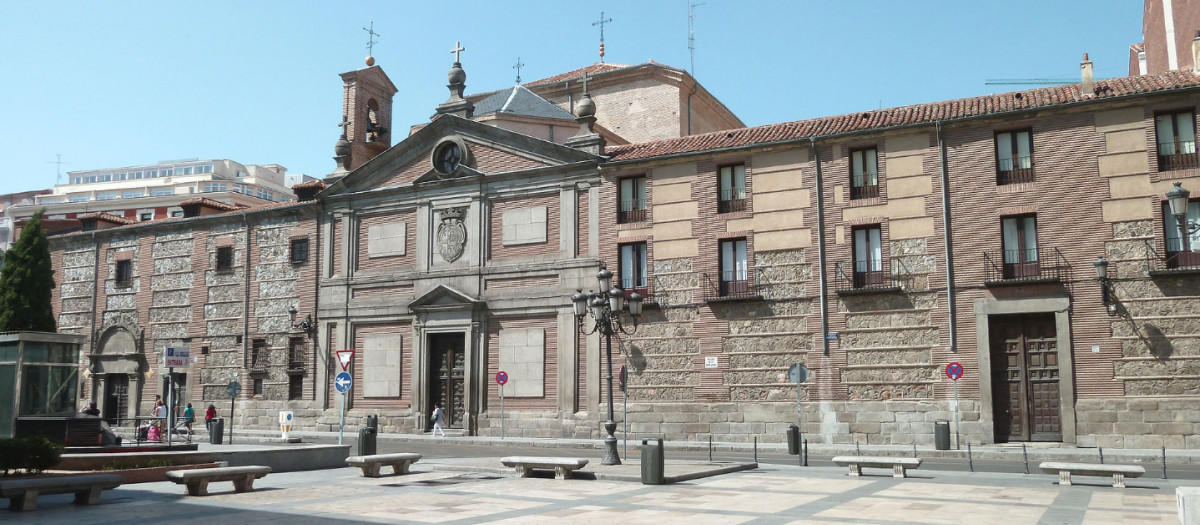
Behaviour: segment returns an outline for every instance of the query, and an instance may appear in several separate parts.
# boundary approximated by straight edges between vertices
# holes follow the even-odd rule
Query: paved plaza
[[[0,522],[29,523],[113,524],[186,523],[227,525],[249,523],[504,523],[517,524],[600,523],[615,525],[690,523],[715,524],[957,524],[1175,524],[1175,486],[1198,483],[1156,479],[1131,479],[1127,489],[1113,489],[1106,478],[1077,478],[1074,486],[1058,487],[1056,476],[917,470],[910,479],[892,479],[888,470],[866,470],[867,477],[849,478],[843,468],[764,465],[758,469],[661,486],[615,481],[537,478],[521,479],[494,474],[434,470],[461,461],[481,462],[481,457],[468,460],[422,460],[410,475],[362,478],[358,469],[345,468],[319,471],[272,474],[258,481],[253,493],[233,493],[231,483],[213,483],[208,497],[185,497],[184,487],[165,482],[126,485],[105,493],[100,506],[72,506],[70,495],[41,496],[36,512],[0,512]]]

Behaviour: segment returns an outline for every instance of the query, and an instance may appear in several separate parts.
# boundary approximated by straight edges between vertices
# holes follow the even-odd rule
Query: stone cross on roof
[[[455,54],[455,63],[460,63],[460,53],[466,50],[466,47],[461,46],[460,42],[456,41],[456,47],[449,52]]]
[[[582,78],[583,90],[585,94],[588,92],[587,87],[587,83],[589,78],[589,74],[585,71]]]

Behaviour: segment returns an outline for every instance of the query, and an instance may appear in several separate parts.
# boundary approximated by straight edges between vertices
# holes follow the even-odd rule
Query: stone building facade
[[[605,102],[563,78],[580,131],[567,140],[546,140],[475,120],[460,63],[451,72],[451,96],[432,120],[392,146],[388,133],[394,88],[378,66],[344,74],[347,132],[337,146],[339,169],[326,182],[297,188],[301,203],[230,210],[201,200],[184,219],[108,227],[54,238],[62,330],[89,335],[88,392],[108,415],[148,404],[147,392],[158,392],[157,352],[167,345],[188,344],[198,358],[182,381],[187,401],[228,406],[225,384],[242,381],[236,424],[273,429],[279,409],[295,411],[299,429],[335,430],[341,401],[332,384],[338,350],[354,349],[347,422],[378,413],[385,432],[425,432],[434,403],[445,407],[452,427],[469,434],[500,435],[498,371],[505,370],[505,434],[535,437],[599,437],[604,416],[602,341],[578,326],[567,297],[592,287],[601,263],[616,272],[620,287],[649,297],[635,331],[614,341],[614,367],[627,366],[630,437],[659,432],[671,439],[782,440],[784,427],[797,421],[797,386],[787,378],[791,365],[806,364],[811,378],[800,388],[801,428],[811,442],[931,445],[935,421],[959,419],[960,439],[973,443],[1047,441],[1092,446],[1196,448],[1200,443],[1200,414],[1188,408],[1200,393],[1199,260],[1183,244],[1163,200],[1175,181],[1200,196],[1194,135],[1200,80],[1189,71],[1092,82],[1088,62],[1080,84],[692,135],[680,131],[679,105],[663,105],[659,141],[620,135],[647,115],[607,116]],[[714,108],[708,116],[718,130],[737,120]],[[956,385],[943,372],[951,361],[966,371]],[[1107,260],[1107,279],[1098,282],[1093,262]],[[564,102],[531,87],[551,105]]]

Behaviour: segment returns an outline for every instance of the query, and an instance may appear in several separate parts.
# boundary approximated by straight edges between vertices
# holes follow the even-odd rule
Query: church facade
[[[338,170],[323,182],[297,186],[298,201],[242,210],[200,199],[184,204],[185,218],[129,225],[96,217],[90,231],[53,238],[61,330],[88,335],[83,391],[111,419],[142,413],[165,384],[158,356],[166,346],[188,345],[196,361],[174,377],[186,402],[229,407],[226,384],[242,382],[235,424],[274,429],[279,410],[293,410],[300,430],[336,430],[341,400],[333,385],[338,350],[354,349],[346,421],[378,413],[384,432],[424,432],[434,403],[446,409],[450,427],[472,435],[500,435],[498,371],[506,371],[504,432],[529,437],[600,437],[605,416],[602,341],[573,317],[570,294],[593,288],[601,264],[616,273],[618,286],[648,298],[635,332],[614,338],[613,368],[628,367],[627,420],[631,436],[664,433],[668,439],[783,440],[783,428],[798,421],[810,442],[932,445],[935,421],[956,421],[960,439],[973,443],[1044,441],[1131,448],[1200,448],[1200,413],[1190,408],[1200,394],[1200,275],[1198,199],[1177,220],[1165,202],[1175,183],[1200,196],[1195,127],[1200,80],[1188,71],[1093,82],[1088,61],[1079,84],[747,128],[685,73],[658,64],[592,68],[500,92],[464,96],[465,74],[457,62],[450,75],[451,94],[433,120],[392,145],[391,103],[396,88],[378,66],[344,74],[344,133],[336,148]],[[620,81],[651,88],[629,95],[664,104],[619,104]],[[798,390],[787,372],[796,363],[807,366],[810,377]],[[944,373],[951,362],[964,369],[956,383]]]

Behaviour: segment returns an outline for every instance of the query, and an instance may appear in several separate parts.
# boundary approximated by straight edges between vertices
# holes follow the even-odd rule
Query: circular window
[[[450,174],[460,166],[464,157],[464,153],[462,147],[457,143],[453,141],[447,141],[439,146],[435,151],[433,161],[434,167],[439,173],[446,174]]]

